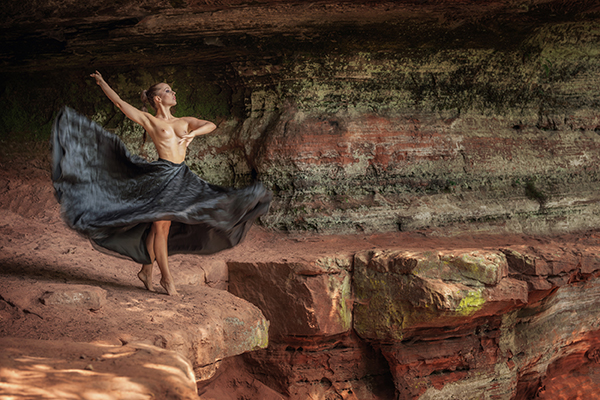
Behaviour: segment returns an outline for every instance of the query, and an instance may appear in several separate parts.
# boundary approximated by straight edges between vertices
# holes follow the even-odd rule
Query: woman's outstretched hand
[[[89,75],[95,79],[97,84],[99,85],[104,81],[102,76],[97,70],[93,73]]]

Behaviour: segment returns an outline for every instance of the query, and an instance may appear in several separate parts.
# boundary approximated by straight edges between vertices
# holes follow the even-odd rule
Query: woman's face
[[[161,99],[161,103],[167,106],[173,106],[177,104],[176,101],[176,94],[168,84],[164,83],[160,84],[160,88],[158,93],[157,96]]]

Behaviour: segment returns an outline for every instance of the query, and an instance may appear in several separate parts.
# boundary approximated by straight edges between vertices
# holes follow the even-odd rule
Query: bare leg
[[[155,221],[152,228],[155,229],[155,234],[154,247],[153,247],[158,265],[162,276],[160,282],[161,286],[166,290],[169,295],[176,295],[178,294],[175,287],[174,282],[169,269],[168,262],[168,246],[167,244],[171,221]]]
[[[138,274],[138,278],[143,282],[147,290],[154,291],[153,284],[153,266],[155,259],[154,247],[155,235],[155,229],[153,225],[149,234],[146,240],[147,249],[150,256],[151,262],[150,264],[143,264],[142,268]]]

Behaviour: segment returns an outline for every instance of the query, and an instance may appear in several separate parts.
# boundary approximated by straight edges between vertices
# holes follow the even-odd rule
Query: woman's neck
[[[157,118],[165,120],[169,120],[175,118],[171,113],[170,111],[170,107],[159,105],[159,106],[156,111],[156,118]]]

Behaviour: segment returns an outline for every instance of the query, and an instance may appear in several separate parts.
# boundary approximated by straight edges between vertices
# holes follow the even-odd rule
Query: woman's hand
[[[122,100],[119,96],[104,80],[101,74],[97,70],[89,76],[95,79],[97,83],[108,98],[131,120],[141,125],[147,132],[150,128],[150,124],[148,118],[149,113],[145,113],[132,106],[128,103]]]
[[[97,70],[93,73],[89,75],[95,79],[97,84],[100,85],[104,80],[101,74],[97,71]]]
[[[200,120],[196,118],[192,117],[183,117],[180,118],[188,122],[188,129],[190,129],[187,134],[181,136],[179,141],[179,145],[185,144],[187,148],[191,142],[195,137],[207,134],[213,131],[217,128],[215,124],[209,121]]]
[[[180,139],[178,143],[180,145],[185,144],[186,148],[187,148],[196,135],[192,132],[193,133],[189,133],[180,137]]]
[[[180,145],[185,143],[186,148],[195,137],[207,134],[213,131],[217,128],[215,124],[209,121],[202,120],[192,117],[182,117],[181,119],[185,120],[188,124],[188,130],[187,134],[180,137],[179,143]]]

